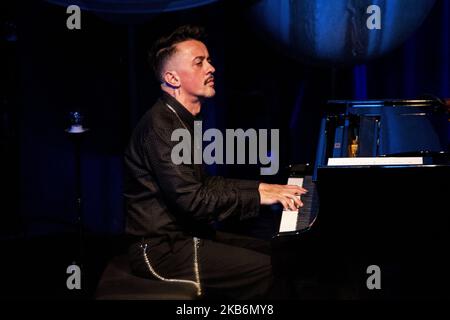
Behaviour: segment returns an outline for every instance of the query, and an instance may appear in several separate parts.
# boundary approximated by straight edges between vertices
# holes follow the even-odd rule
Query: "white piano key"
[[[288,210],[283,210],[279,230],[279,232],[283,232],[296,231],[298,216],[298,210],[294,211]],[[290,177],[288,180],[287,184],[290,185],[296,185],[302,187],[303,185],[303,178],[294,177]],[[297,197],[300,198],[300,196]]]
[[[279,229],[279,232],[285,232],[296,231],[297,222],[298,216],[298,211],[293,211],[283,210],[281,221]]]
[[[290,185],[296,185],[300,187],[304,186],[303,185],[303,182],[304,178],[300,177],[291,177],[287,179],[289,180],[288,181],[287,184]]]

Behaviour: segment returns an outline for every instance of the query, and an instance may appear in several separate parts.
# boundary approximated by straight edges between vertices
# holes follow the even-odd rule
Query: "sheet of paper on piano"
[[[371,165],[423,165],[423,157],[344,157],[342,158],[328,158],[328,166],[348,166]]]
[[[279,229],[279,232],[285,232],[296,231],[297,226],[298,214],[298,210],[294,211],[287,210],[283,210],[282,216]],[[287,183],[288,185],[292,185],[303,186],[303,178],[298,178],[290,177]],[[300,196],[297,197],[300,198]]]

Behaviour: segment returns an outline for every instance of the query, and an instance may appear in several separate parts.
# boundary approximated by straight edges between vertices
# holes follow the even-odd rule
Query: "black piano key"
[[[297,219],[296,230],[304,230],[310,227],[311,224],[314,220],[317,215],[318,211],[318,200],[316,188],[311,176],[305,176],[303,182],[303,187],[308,190],[308,193],[302,195],[301,199],[303,203],[303,207],[299,208]]]

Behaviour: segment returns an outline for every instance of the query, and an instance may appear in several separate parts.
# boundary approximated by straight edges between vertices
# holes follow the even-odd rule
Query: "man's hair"
[[[158,39],[154,44],[151,49],[149,53],[149,60],[158,81],[163,82],[162,74],[165,63],[173,56],[176,51],[176,45],[181,42],[188,40],[193,40],[204,41],[206,35],[204,29],[201,27],[188,25],[184,25],[179,27],[168,36],[164,36]]]

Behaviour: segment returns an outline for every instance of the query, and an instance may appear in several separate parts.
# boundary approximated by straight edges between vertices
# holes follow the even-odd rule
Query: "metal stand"
[[[86,272],[84,264],[84,221],[83,217],[82,200],[81,169],[81,146],[83,138],[89,129],[84,128],[82,124],[82,117],[79,112],[70,112],[72,125],[69,128],[65,130],[69,135],[74,145],[75,162],[76,192],[76,206],[77,220],[78,234],[79,256],[78,261],[75,262],[79,267],[81,271],[81,289],[86,290]]]

